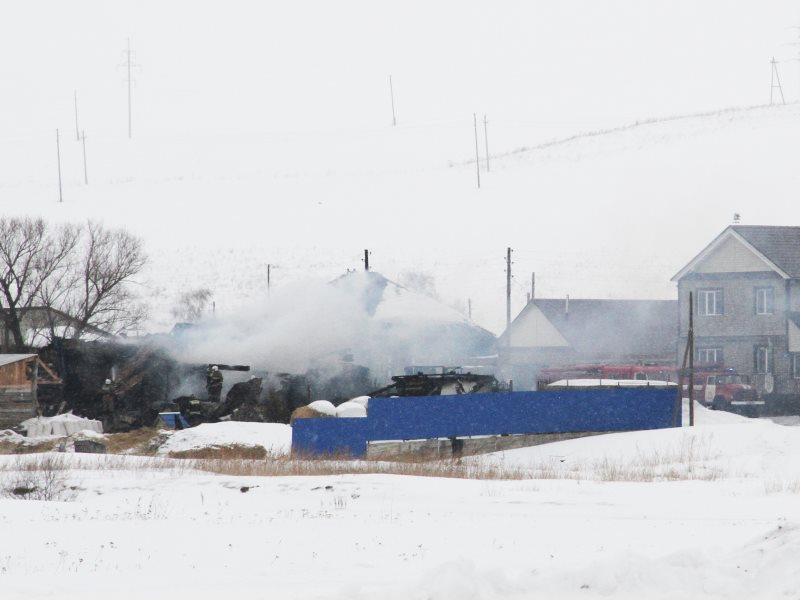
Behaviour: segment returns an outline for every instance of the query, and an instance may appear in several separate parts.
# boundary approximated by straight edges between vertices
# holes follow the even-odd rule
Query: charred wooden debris
[[[293,410],[317,398],[326,398],[337,403],[365,393],[375,385],[366,368],[350,364],[337,365],[335,369],[315,369],[301,375],[254,370],[248,365],[206,364],[190,364],[179,362],[164,345],[105,341],[94,342],[59,340],[39,352],[42,361],[51,365],[60,377],[58,386],[39,399],[38,413],[46,417],[69,411],[88,418],[101,420],[106,432],[119,432],[160,424],[160,413],[180,412],[191,426],[206,422],[239,421],[288,423]],[[214,365],[223,373],[223,388],[218,401],[209,397],[208,374]]]

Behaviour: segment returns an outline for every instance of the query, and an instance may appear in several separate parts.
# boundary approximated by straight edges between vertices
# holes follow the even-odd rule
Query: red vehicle
[[[634,364],[585,364],[541,369],[537,379],[537,389],[543,389],[548,385],[556,381],[573,379],[624,380],[655,381],[677,383],[678,378],[677,370],[673,367],[665,365],[643,364]]]
[[[737,407],[760,406],[765,403],[758,398],[756,390],[733,368],[727,368],[715,364],[695,367],[694,374],[694,399],[711,408],[726,410]],[[650,364],[583,364],[542,369],[537,380],[537,389],[543,389],[553,382],[573,379],[622,380],[639,380],[678,383],[679,379],[678,369],[670,366]],[[683,383],[683,390],[688,391],[688,383]]]
[[[716,409],[728,410],[734,407],[761,406],[765,403],[758,398],[756,390],[733,368],[724,368],[717,365],[696,367],[694,374],[694,398],[706,406]],[[688,385],[684,384],[683,389],[687,391]]]

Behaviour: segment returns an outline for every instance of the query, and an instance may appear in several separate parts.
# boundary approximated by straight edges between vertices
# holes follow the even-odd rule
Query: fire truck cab
[[[711,408],[724,410],[739,406],[760,406],[765,403],[758,398],[756,390],[733,368],[707,367],[695,370],[694,379],[694,385],[695,399],[699,401],[704,405]],[[687,391],[688,385],[684,384],[683,389]]]

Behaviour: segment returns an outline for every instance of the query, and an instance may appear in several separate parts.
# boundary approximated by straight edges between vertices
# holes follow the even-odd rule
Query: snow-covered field
[[[0,499],[0,586],[4,598],[218,598],[223,595],[252,598],[332,599],[573,598],[796,598],[800,589],[800,570],[795,559],[800,548],[800,429],[698,408],[696,428],[603,435],[463,460],[525,469],[531,478],[473,480],[382,475],[251,477],[210,474],[187,470],[171,460],[66,454],[71,501],[52,502]],[[254,435],[255,425],[220,424],[173,434],[186,446],[259,440],[280,445],[285,433],[273,428]],[[34,457],[0,457],[0,475],[5,488],[21,461],[41,459]]]

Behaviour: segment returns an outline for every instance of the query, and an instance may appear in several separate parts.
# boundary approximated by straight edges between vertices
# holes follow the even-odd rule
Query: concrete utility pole
[[[60,130],[56,129],[57,154],[58,175],[59,191],[59,202],[63,202],[62,187],[61,167],[60,158],[60,146],[59,131]]]
[[[785,104],[785,100],[777,68],[777,63],[773,56],[771,63],[771,78],[770,101],[770,105],[774,104],[773,103],[774,91],[777,88],[780,94],[782,104],[786,105]]]
[[[123,66],[126,66],[127,76],[127,85],[128,107],[128,136],[130,140],[132,137],[132,67],[136,66],[132,61],[132,52],[130,46],[130,40],[128,37],[127,44],[127,48],[125,52],[125,62]]]
[[[477,118],[475,112],[473,115],[474,124],[475,140],[476,164],[477,186],[480,190],[480,165],[479,158],[478,141]]]
[[[392,125],[396,127],[396,121],[395,108],[393,92],[392,76],[389,74],[390,98],[391,96],[392,119]]]

